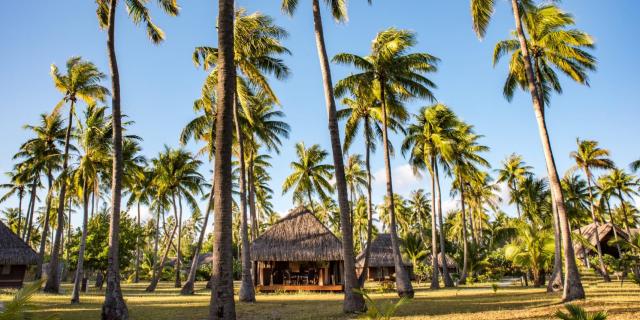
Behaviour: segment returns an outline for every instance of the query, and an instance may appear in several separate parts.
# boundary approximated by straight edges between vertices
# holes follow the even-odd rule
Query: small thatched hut
[[[24,278],[28,265],[36,264],[39,258],[35,251],[0,221],[0,288],[17,288],[22,287]]]
[[[372,241],[371,245],[369,263],[367,275],[367,279],[376,281],[393,280],[395,275],[395,265],[390,234],[385,233],[383,234],[378,234],[376,238]],[[365,252],[363,250],[356,258],[356,267],[359,273],[363,272],[365,256]],[[411,278],[413,279],[413,266],[411,262],[403,261],[404,266],[407,270]]]
[[[600,242],[602,253],[610,255],[619,259],[619,252],[616,246],[609,245],[609,241],[616,238],[628,239],[628,236],[626,232],[620,228],[610,223],[599,224],[597,229],[598,239],[596,239],[596,225],[593,222],[574,231],[574,233],[578,234],[588,240],[591,246],[595,247],[598,241]],[[584,246],[578,239],[573,241],[574,250],[578,258],[584,258],[584,255],[590,255],[595,253],[590,246]]]
[[[324,291],[342,291],[343,266],[342,245],[340,240],[309,211],[304,208],[296,208],[268,229],[251,244],[251,259],[253,263],[254,278],[256,289],[260,291],[301,290]]]

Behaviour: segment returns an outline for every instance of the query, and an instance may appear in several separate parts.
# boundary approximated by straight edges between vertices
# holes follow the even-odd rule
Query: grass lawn
[[[513,286],[501,288],[494,294],[490,284],[483,284],[469,287],[431,291],[424,285],[416,285],[416,298],[398,312],[398,319],[444,319],[448,320],[467,319],[549,319],[556,310],[562,308],[559,294],[546,294],[543,289],[525,288]],[[171,283],[161,283],[155,293],[145,293],[146,282],[138,284],[123,284],[123,289],[132,319],[207,319],[210,292],[204,289],[204,283],[198,283],[196,288],[202,288],[193,296],[180,296]],[[236,303],[238,319],[350,319],[341,313],[342,294],[316,293],[292,293],[288,294],[258,294],[256,304]],[[587,300],[578,303],[590,311],[607,310],[610,319],[640,319],[640,287],[632,283],[626,283],[621,287],[619,282],[605,283],[594,281],[586,281]],[[92,289],[81,298],[82,305],[69,305],[71,287],[66,283],[63,288],[65,293],[61,295],[40,294],[35,296],[34,302],[37,306],[36,314],[44,315],[57,314],[63,319],[98,319],[103,298],[102,292]],[[375,300],[398,298],[392,293],[371,293]],[[9,301],[11,292],[0,291],[0,301]]]

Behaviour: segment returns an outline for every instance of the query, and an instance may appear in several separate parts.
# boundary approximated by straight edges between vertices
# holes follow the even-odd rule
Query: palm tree
[[[0,188],[7,189],[9,190],[0,198],[0,204],[13,196],[17,194],[19,203],[17,210],[18,210],[16,234],[20,234],[21,229],[22,213],[22,204],[24,197],[26,194],[27,181],[22,173],[22,167],[16,166],[13,171],[7,172],[6,174],[11,182],[0,185]]]
[[[564,251],[564,269],[566,273],[565,282],[562,299],[568,301],[583,299],[585,295],[576,263],[571,239],[571,235],[560,180],[556,167],[544,114],[543,100],[536,83],[529,49],[522,22],[521,6],[522,2],[529,3],[530,0],[511,0],[511,5],[516,28],[516,32],[524,65],[527,87],[530,93],[544,153],[553,203],[558,213]],[[484,36],[494,10],[495,0],[471,0],[471,12],[474,30],[480,39]]]
[[[328,58],[320,9],[320,0],[311,0],[313,16],[315,39],[323,82],[325,101],[328,117],[328,126],[332,150],[339,207],[340,211],[340,223],[343,247],[345,296],[342,310],[347,313],[362,312],[365,308],[364,297],[352,290],[358,288],[355,270],[355,263],[352,234],[352,227],[350,223],[347,185],[345,179],[343,153],[340,137],[336,107],[331,72]],[[347,0],[327,0],[326,3],[330,8],[333,18],[339,22],[347,21]],[[299,0],[283,0],[281,7],[283,12],[293,15],[298,6]],[[367,1],[371,4],[371,0]]]
[[[122,135],[120,93],[120,80],[115,45],[115,19],[118,0],[96,0],[97,10],[96,10],[99,26],[107,31],[107,46],[111,78],[112,92],[113,144],[113,162],[111,206],[112,212],[110,219],[110,234],[109,267],[107,271],[107,290],[105,296],[105,301],[102,308],[102,319],[128,319],[128,311],[120,289],[119,258],[118,250],[119,244],[119,228],[121,201],[123,168],[122,157]],[[161,43],[164,39],[164,32],[153,23],[147,6],[147,2],[142,0],[129,0],[124,2],[130,17],[135,24],[145,23],[148,37],[155,44]],[[158,4],[164,12],[171,16],[177,16],[180,10],[176,0],[158,0]]]
[[[537,287],[544,285],[544,271],[550,263],[553,253],[554,242],[551,233],[545,230],[541,230],[532,224],[521,221],[517,225],[517,237],[505,246],[505,258],[513,262],[515,266],[530,269],[534,279],[534,285]]]
[[[362,159],[362,155],[356,154],[351,154],[347,159],[345,169],[345,178],[350,194],[351,209],[350,210],[353,218],[353,206],[355,206],[356,198],[362,194],[362,188],[367,186],[367,171],[362,167],[366,165]]]
[[[84,123],[79,123],[77,135],[79,144],[83,152],[80,157],[78,165],[71,174],[71,178],[82,204],[83,213],[82,226],[82,232],[79,249],[74,283],[71,301],[72,305],[80,303],[80,288],[81,282],[84,277],[84,255],[86,246],[87,234],[87,226],[89,218],[89,202],[93,187],[97,182],[99,173],[104,172],[109,165],[110,160],[112,130],[111,125],[111,120],[105,115],[106,107],[98,107],[95,105],[90,105],[86,111]]]
[[[590,217],[588,217],[589,196],[587,182],[578,175],[572,172],[567,172],[563,178],[562,182],[563,192],[565,196],[570,225],[580,226],[588,221]],[[583,245],[582,250],[583,262],[585,266],[589,267],[590,265],[587,255],[586,249]],[[582,236],[582,232],[580,228],[577,229],[581,237]]]
[[[36,271],[35,279],[40,279],[42,272],[42,263],[44,259],[46,239],[49,233],[51,204],[54,195],[53,185],[54,179],[53,174],[60,168],[61,160],[61,148],[64,144],[65,132],[63,121],[58,114],[40,114],[40,123],[37,125],[29,125],[24,127],[36,133],[36,137],[29,140],[22,145],[20,150],[37,149],[42,151],[38,155],[44,163],[44,172],[47,179],[47,186],[48,188],[44,213],[44,220],[42,223],[42,231],[39,252],[40,257]]]
[[[233,0],[220,0],[218,4],[218,64],[218,81],[216,97],[217,102],[215,127],[216,131],[215,139],[214,196],[214,230],[213,261],[211,282],[212,284],[209,319],[236,319],[234,299],[232,271],[233,267],[232,236],[232,187],[233,183],[231,158],[232,154],[233,132],[233,120],[236,83],[236,70],[234,64],[234,5]]]
[[[616,196],[620,201],[620,206],[623,216],[623,221],[627,235],[631,234],[629,211],[625,203],[626,203],[625,197],[636,196],[639,194],[636,190],[640,183],[636,178],[620,169],[613,169],[603,178],[604,182],[603,185],[615,191]]]
[[[329,198],[328,193],[333,193],[333,187],[329,181],[332,176],[334,168],[332,165],[324,163],[329,153],[316,144],[306,149],[304,142],[298,142],[295,147],[298,160],[291,162],[290,166],[293,171],[285,180],[282,187],[283,194],[293,190],[293,198],[295,202],[302,203],[305,196],[309,202],[309,206],[310,210],[314,211],[314,207],[312,195],[317,194],[321,200]]]
[[[439,170],[441,165],[447,169],[448,165],[447,161],[451,159],[457,134],[456,129],[460,122],[453,112],[443,104],[438,103],[432,106],[421,108],[416,117],[416,122],[410,125],[402,147],[403,153],[410,152],[410,161],[416,170],[427,168],[431,178],[432,198],[435,207],[432,223],[432,251],[432,266],[437,270],[437,249],[436,238],[438,231],[435,220],[438,219],[440,227],[439,233],[440,249],[444,253],[445,246],[442,214],[441,209],[441,200]],[[453,286],[453,282],[446,268],[442,269],[445,286],[449,287]],[[436,271],[433,271],[432,288],[438,288]]]
[[[398,30],[392,28],[378,33],[372,44],[370,56],[362,57],[353,54],[343,53],[336,55],[333,60],[338,63],[352,65],[362,72],[350,75],[336,84],[336,96],[343,96],[349,88],[354,88],[360,85],[368,85],[374,87],[378,98],[381,103],[382,123],[382,133],[387,185],[387,197],[391,200],[393,193],[388,137],[387,116],[393,111],[387,111],[388,105],[399,104],[399,101],[415,97],[433,99],[433,95],[430,89],[436,85],[423,75],[435,71],[435,64],[438,59],[426,53],[408,53],[407,51],[416,45],[415,33],[404,30]],[[402,259],[399,247],[399,240],[396,232],[394,207],[392,202],[389,206],[391,221],[391,234],[396,274],[397,291],[399,295],[412,297],[414,293],[406,272],[402,266]],[[402,114],[402,108],[396,108],[392,113]]]
[[[97,100],[102,102],[109,93],[109,91],[99,83],[106,77],[97,68],[93,63],[83,60],[79,57],[72,57],[67,61],[66,68],[67,74],[60,74],[57,66],[52,65],[51,70],[51,74],[55,86],[64,96],[52,113],[57,114],[62,106],[67,102],[70,104],[65,137],[65,144],[61,172],[58,179],[61,181],[58,198],[57,227],[49,267],[49,276],[43,291],[50,293],[59,293],[60,281],[58,272],[59,258],[62,237],[64,224],[64,216],[65,202],[67,198],[66,192],[67,184],[63,182],[69,177],[68,163],[71,133],[73,124],[73,116],[75,112],[75,104],[78,98],[88,104],[93,104]]]
[[[454,178],[454,184],[452,191],[458,189],[460,192],[462,233],[463,251],[463,267],[459,283],[466,283],[467,272],[468,268],[467,262],[468,258],[467,227],[466,220],[465,193],[465,177],[475,174],[477,170],[477,166],[490,167],[489,162],[478,153],[490,151],[488,147],[480,144],[476,141],[483,136],[475,134],[472,126],[462,123],[460,123],[456,129],[457,133],[457,138],[453,147],[453,151],[449,160],[451,164]]]
[[[136,205],[137,211],[137,220],[136,220],[138,228],[141,228],[141,204],[150,205],[154,190],[152,186],[152,172],[149,170],[142,170],[135,175],[128,187],[130,194],[127,204],[127,208],[130,208],[134,205]],[[134,270],[134,283],[138,283],[139,279],[141,255],[141,240],[138,236],[136,239],[136,256]]]
[[[572,151],[570,155],[575,161],[574,170],[581,169],[586,176],[589,195],[590,209],[592,222],[596,227],[594,230],[594,237],[599,240],[598,231],[599,224],[595,214],[595,207],[592,182],[594,169],[610,169],[614,167],[613,161],[609,159],[609,151],[605,149],[600,148],[597,141],[589,140],[583,140],[577,139],[578,151]],[[600,268],[602,274],[605,282],[610,282],[611,280],[608,274],[602,258],[602,251],[600,241],[596,241],[596,245]]]
[[[589,85],[587,71],[595,70],[596,61],[594,57],[585,50],[594,48],[594,41],[590,35],[578,29],[570,29],[575,23],[573,16],[564,12],[553,4],[538,5],[526,3],[522,6],[524,13],[523,20],[528,38],[528,43],[532,57],[535,79],[543,106],[549,103],[551,91],[562,93],[562,89],[555,68],[578,83]],[[512,39],[501,41],[495,45],[493,62],[494,66],[498,63],[501,57],[510,53],[509,73],[505,82],[503,92],[505,97],[511,102],[517,86],[524,90],[528,89],[524,66],[517,36]]]
[[[507,157],[502,163],[502,168],[496,169],[497,175],[497,183],[505,183],[510,190],[510,202],[515,203],[518,215],[518,217],[521,217],[521,212],[518,188],[519,184],[526,178],[532,175],[532,167],[527,165],[523,160],[522,156],[514,153]]]

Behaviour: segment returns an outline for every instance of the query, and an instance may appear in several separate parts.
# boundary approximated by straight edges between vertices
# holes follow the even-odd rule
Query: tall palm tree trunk
[[[436,215],[437,215],[435,195],[436,194],[435,179],[434,161],[432,156],[429,171],[430,171],[431,189],[431,201],[433,208],[431,211],[431,245],[432,249],[431,255],[432,273],[430,289],[440,289],[439,278],[438,255],[437,234]]]
[[[82,233],[78,255],[77,264],[73,287],[71,302],[73,304],[80,304],[80,292],[82,280],[84,277],[84,270],[83,266],[84,260],[84,256],[86,245],[87,234],[88,214],[88,205],[89,199],[86,180],[83,184],[83,212]]]
[[[554,260],[553,269],[547,285],[547,292],[554,292],[558,291],[562,289],[563,282],[562,271],[562,239],[560,230],[559,221],[557,210],[554,203],[552,201],[552,210],[554,226]]]
[[[152,274],[151,279],[155,279],[157,275],[156,270],[158,268],[154,267],[158,264],[159,243],[160,231],[160,216],[163,211],[162,207],[158,210],[156,220],[156,226],[154,244],[154,252],[153,261]]]
[[[347,189],[345,177],[342,148],[340,141],[338,122],[336,112],[336,106],[333,91],[333,87],[324,36],[320,9],[319,0],[312,0],[312,6],[315,38],[323,81],[325,100],[328,116],[328,124],[330,136],[334,166],[340,213],[344,266],[344,299],[343,308],[344,312],[362,312],[365,308],[364,297],[352,291],[358,286],[355,270],[355,260],[354,256],[352,227],[349,219]]]
[[[624,199],[621,191],[619,187],[617,190],[619,199],[620,199],[624,220],[623,222],[625,227],[625,231],[626,231],[628,236],[631,236],[632,233],[631,233],[629,225],[629,220],[627,215],[627,211]]]
[[[134,279],[134,283],[139,283],[139,277],[140,261],[141,257],[140,244],[140,237],[136,235],[136,253],[135,264]],[[137,204],[137,220],[136,224],[138,229],[142,228],[141,227],[141,218],[140,201],[138,201]]]
[[[218,67],[217,107],[214,178],[215,182],[214,193],[214,225],[213,265],[211,282],[212,286],[209,315],[209,319],[236,319],[233,286],[232,209],[232,168],[231,163],[233,134],[233,115],[236,80],[236,72],[234,64],[234,5],[233,0],[218,0]]]
[[[248,230],[247,203],[247,192],[246,173],[244,151],[244,140],[240,129],[238,105],[239,101],[236,87],[235,101],[233,105],[234,121],[235,130],[238,142],[239,155],[238,159],[239,163],[240,171],[239,181],[241,226],[240,225],[241,241],[242,245],[241,252],[242,271],[241,276],[241,284],[239,292],[239,300],[243,302],[255,302],[255,293],[253,285],[251,269],[250,250]]]
[[[379,79],[380,85],[383,125],[383,146],[386,180],[386,190],[389,203],[390,229],[393,255],[395,267],[395,274],[397,291],[400,297],[408,297],[412,298],[414,295],[414,291],[409,278],[408,273],[404,265],[399,247],[399,241],[397,233],[397,228],[395,210],[395,203],[394,199],[391,169],[389,149],[387,121],[386,100],[384,86],[384,79]]]
[[[172,246],[173,240],[175,236],[178,227],[176,223],[168,237],[168,239],[162,256],[159,262],[154,267],[155,277],[152,278],[150,283],[145,290],[147,292],[154,292],[157,287],[157,285],[160,280],[168,254]]]
[[[612,224],[614,233],[615,240],[618,241],[617,224],[616,226],[615,220],[612,213],[610,205],[609,197],[607,197],[606,200],[607,211],[609,215],[611,224]],[[622,255],[621,249],[618,243],[616,243],[616,247],[619,255],[620,258]]]
[[[68,174],[68,164],[70,140],[71,133],[73,122],[73,108],[76,100],[72,98],[69,111],[67,128],[65,138],[65,144],[63,156],[63,163],[59,179],[61,182],[58,201],[57,220],[56,232],[49,264],[48,277],[43,291],[49,293],[59,293],[60,285],[59,263],[60,257],[60,253],[64,228],[64,213],[66,197],[66,178]]]
[[[198,267],[200,252],[202,245],[204,241],[206,229],[208,222],[213,203],[214,195],[214,188],[215,182],[213,182],[209,197],[201,231],[198,240],[196,247],[195,247],[191,265],[189,274],[186,281],[181,290],[181,295],[189,295],[194,294],[194,286],[196,274]]]
[[[21,226],[22,220],[22,206],[24,195],[24,187],[21,187],[18,192],[19,203],[18,208],[18,216],[17,233],[15,234],[19,235],[21,234],[22,224]]]
[[[258,231],[259,229],[258,224],[256,204],[255,193],[255,188],[254,165],[253,154],[249,155],[248,178],[248,196],[249,210],[251,222],[251,241],[255,240],[258,236]]]
[[[575,258],[568,221],[568,217],[565,209],[561,186],[554,159],[549,136],[542,107],[534,80],[533,72],[527,44],[522,25],[520,11],[517,0],[511,0],[512,7],[517,33],[519,40],[524,62],[528,86],[532,99],[534,111],[538,125],[540,138],[542,143],[549,180],[550,189],[552,189],[552,197],[557,209],[560,222],[564,251],[565,269],[566,275],[562,301],[571,301],[585,298],[585,293],[581,281]]]
[[[602,251],[599,234],[599,224],[595,214],[595,210],[594,201],[592,190],[591,174],[589,170],[585,170],[587,177],[589,196],[590,210],[592,221],[595,227],[594,230],[594,234],[596,241],[596,247],[598,256],[598,260],[600,269],[600,273],[601,273],[605,282],[610,282],[611,280],[609,276],[602,257]]]
[[[362,270],[358,280],[358,285],[362,288],[368,276],[369,269],[370,249],[372,240],[373,218],[372,192],[370,158],[371,149],[370,146],[371,145],[369,128],[369,119],[368,116],[365,120],[365,159],[365,163],[367,175],[367,234],[366,245],[364,248],[364,260]]]
[[[467,234],[466,215],[464,183],[463,179],[462,174],[459,174],[459,179],[461,203],[462,223],[463,257],[463,266],[459,282],[461,284],[465,284],[466,282],[468,270],[468,247]]]
[[[443,217],[441,199],[442,199],[440,186],[439,173],[439,169],[436,163],[435,167],[436,189],[438,196],[438,212],[439,232],[440,248],[442,256],[442,266],[443,280],[446,287],[453,287],[454,285],[453,281],[448,271],[448,267],[446,261],[445,238],[445,234]]]
[[[178,195],[179,211],[177,218],[177,237],[176,256],[175,273],[175,277],[174,288],[181,288],[182,284],[181,283],[181,261],[182,257],[181,250],[182,223],[182,208],[181,197],[182,196]]]
[[[36,270],[35,279],[37,280],[41,279],[42,275],[42,265],[44,260],[46,245],[47,238],[49,229],[51,204],[53,195],[53,177],[50,170],[48,168],[47,173],[47,183],[48,189],[45,208],[45,212],[43,228],[40,245],[39,252],[39,257]]]
[[[36,176],[32,182],[30,206],[28,210],[27,222],[25,226],[25,235],[23,235],[25,242],[29,243],[31,236],[33,224],[33,218],[36,204],[37,200],[37,193],[38,177]]]
[[[129,319],[129,315],[127,307],[122,295],[122,291],[120,287],[119,252],[120,219],[121,207],[121,193],[123,169],[122,148],[122,136],[119,73],[115,49],[115,21],[117,0],[111,0],[109,4],[107,40],[108,55],[112,78],[112,110],[113,132],[113,153],[112,178],[111,211],[109,234],[109,248],[108,255],[107,274],[106,278],[107,286],[105,294],[105,299],[102,309],[101,318],[104,320]]]

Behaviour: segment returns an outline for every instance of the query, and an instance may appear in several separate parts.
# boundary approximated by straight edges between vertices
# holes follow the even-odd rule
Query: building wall
[[[24,277],[26,270],[26,265],[16,265],[6,266],[2,265],[0,268],[0,288],[17,288],[22,287]],[[6,271],[9,267],[8,272]]]

